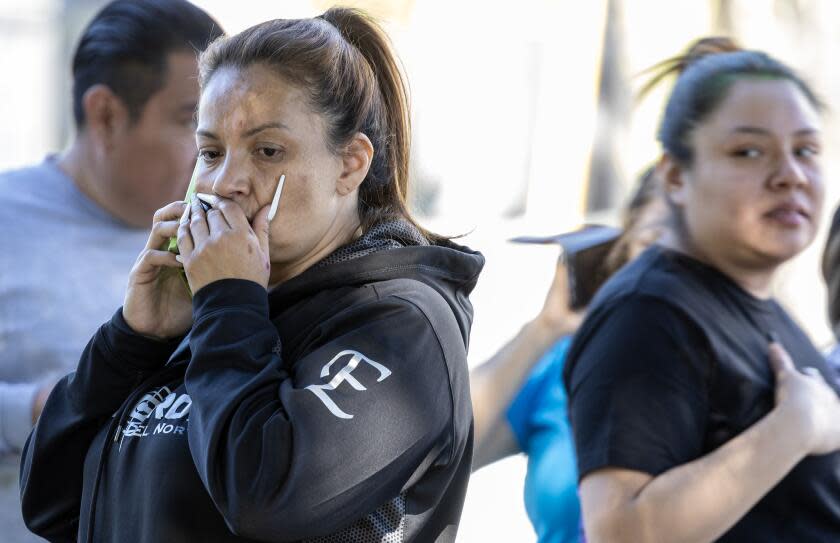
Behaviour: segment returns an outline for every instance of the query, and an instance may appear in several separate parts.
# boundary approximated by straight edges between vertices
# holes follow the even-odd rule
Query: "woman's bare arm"
[[[736,523],[801,460],[809,454],[824,454],[840,448],[840,401],[830,387],[817,375],[803,375],[795,369],[789,357],[779,345],[773,343],[770,353],[777,380],[776,407],[756,424],[712,453],[656,476],[632,470],[607,468],[591,472],[581,481],[580,492],[587,539],[592,542],[703,542],[717,539]]]
[[[510,429],[504,424],[504,413],[519,390],[533,366],[548,349],[560,338],[573,332],[580,324],[581,316],[569,308],[568,284],[565,265],[559,263],[543,308],[537,317],[524,325],[520,332],[487,361],[471,371],[470,378],[472,401],[475,424],[475,455],[474,470],[518,451]],[[506,441],[503,436],[494,435],[500,431],[506,431],[510,439]]]

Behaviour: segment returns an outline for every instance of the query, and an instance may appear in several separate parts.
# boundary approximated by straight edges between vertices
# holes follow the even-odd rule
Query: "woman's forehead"
[[[256,106],[261,105],[283,105],[296,102],[305,95],[297,85],[291,84],[283,77],[260,65],[253,65],[244,68],[226,67],[219,69],[205,85],[201,94],[201,105],[230,105],[244,101],[246,105]]]
[[[290,131],[310,129],[319,124],[317,117],[308,105],[305,94],[302,89],[264,67],[256,65],[242,69],[232,68],[222,68],[209,80],[202,91],[199,107],[199,128],[210,125],[239,132],[267,124],[281,125]]]
[[[719,134],[723,131],[726,135],[739,133],[772,136],[780,135],[785,136],[803,132],[818,132],[820,127],[820,114],[800,89],[791,81],[780,79],[763,79],[749,78],[740,80],[734,83],[716,109],[705,122],[701,122],[698,129],[705,127]]]

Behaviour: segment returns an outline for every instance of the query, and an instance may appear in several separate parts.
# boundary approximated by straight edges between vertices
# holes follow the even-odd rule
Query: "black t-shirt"
[[[654,476],[708,454],[753,425],[773,408],[775,380],[767,357],[767,334],[774,331],[798,367],[817,367],[840,394],[826,362],[807,337],[775,301],[754,298],[719,271],[679,253],[653,246],[608,282],[599,293],[569,352],[564,379],[569,393],[569,414],[576,444],[580,477],[600,468],[613,467],[646,472]],[[840,453],[805,458],[718,541],[840,541]]]

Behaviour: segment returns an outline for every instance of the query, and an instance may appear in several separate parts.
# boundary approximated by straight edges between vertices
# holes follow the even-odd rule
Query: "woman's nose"
[[[781,158],[776,171],[771,180],[772,186],[777,187],[792,187],[807,184],[809,180],[807,173],[803,165],[799,161],[797,156],[792,153],[786,153]]]
[[[251,190],[251,182],[246,168],[239,166],[232,160],[228,159],[218,168],[214,171],[210,171],[203,177],[198,185],[201,192],[215,194],[221,197],[236,200],[248,195]]]

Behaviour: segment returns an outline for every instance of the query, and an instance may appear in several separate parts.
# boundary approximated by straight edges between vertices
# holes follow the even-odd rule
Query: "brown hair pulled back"
[[[651,78],[640,90],[638,94],[640,100],[665,79],[674,76],[679,76],[692,64],[705,56],[722,53],[739,51],[742,49],[731,38],[722,36],[714,36],[702,38],[691,44],[685,53],[666,59],[643,71],[643,74],[650,73],[654,74]]]
[[[374,20],[359,10],[333,7],[317,18],[290,20],[277,19],[259,24],[231,37],[218,40],[200,57],[200,81],[203,88],[218,69],[225,67],[242,69],[255,64],[267,65],[279,75],[307,91],[311,107],[326,118],[328,129],[328,146],[338,154],[357,132],[364,133],[372,142],[375,152],[368,174],[359,189],[358,210],[362,227],[365,231],[375,224],[388,219],[403,218],[415,225],[432,241],[443,239],[421,228],[412,217],[407,207],[407,194],[409,189],[410,115],[407,87],[388,37]]]
[[[630,260],[632,245],[634,241],[634,236],[638,235],[636,228],[650,205],[656,200],[662,197],[661,186],[656,174],[656,165],[650,165],[639,175],[636,187],[622,213],[622,232],[605,259],[603,267],[606,276],[610,277]]]

